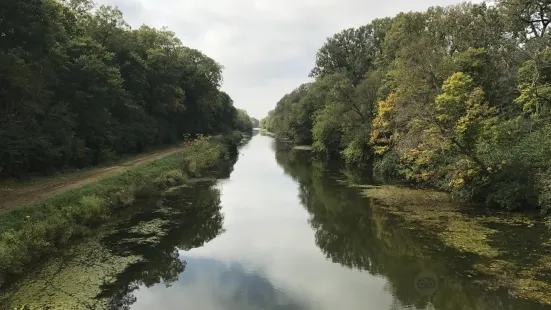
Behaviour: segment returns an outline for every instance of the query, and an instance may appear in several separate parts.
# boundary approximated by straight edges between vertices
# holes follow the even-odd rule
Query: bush
[[[200,172],[203,170],[214,166],[223,153],[221,144],[207,137],[201,136],[193,141],[186,143],[183,153],[182,166],[186,174],[192,177],[200,177]]]
[[[393,183],[397,181],[402,179],[400,172],[401,166],[399,156],[394,152],[388,152],[381,157],[377,157],[374,162],[373,169],[373,176],[376,181],[384,183]]]
[[[372,162],[372,156],[373,152],[369,143],[369,135],[364,135],[360,134],[360,135],[354,138],[345,148],[341,153],[342,156],[348,166],[351,166],[366,169],[364,168],[369,168]]]
[[[186,171],[192,176],[197,176],[203,170],[216,164],[220,156],[226,152],[222,137],[212,138],[201,137],[185,144],[181,154],[170,156],[146,165],[141,166],[117,176],[70,191],[36,204],[30,205],[3,215],[0,219],[0,284],[10,278],[23,272],[26,267],[48,254],[58,250],[73,238],[83,235],[96,225],[107,220],[115,209],[131,205],[135,198],[155,195],[162,189],[184,183],[186,178]],[[235,135],[228,140],[235,141]]]
[[[551,196],[549,192],[548,177],[550,176],[547,172],[551,164],[551,126],[545,126],[535,129],[535,124],[531,120],[515,119],[501,124],[498,130],[495,142],[480,143],[477,147],[477,151],[486,165],[487,175],[482,179],[472,184],[466,184],[465,190],[473,193],[473,199],[481,201],[485,201],[487,205],[492,205],[511,210],[516,210],[531,207],[537,207],[546,213],[550,201],[546,198]]]
[[[227,147],[229,154],[234,155],[238,153],[238,147],[241,143],[243,139],[243,135],[241,132],[237,131],[233,131],[232,133],[224,137],[223,142]]]
[[[180,169],[174,169],[176,170],[172,170],[157,178],[153,181],[154,184],[157,188],[164,189],[184,183],[186,179],[182,170]]]

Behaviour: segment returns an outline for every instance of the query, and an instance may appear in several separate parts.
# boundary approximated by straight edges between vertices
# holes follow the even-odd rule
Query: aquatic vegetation
[[[222,232],[219,196],[220,192],[211,184],[193,184],[195,185],[178,186],[172,191],[174,196],[165,196],[141,200],[104,226],[96,230],[94,235],[70,246],[55,255],[11,285],[0,294],[0,308],[26,305],[27,309],[119,309],[134,303],[132,292],[142,285],[149,287],[161,282],[168,287],[185,271],[186,262],[181,260],[178,250],[202,245]]]
[[[123,256],[114,254],[106,248],[102,247],[99,241],[104,234],[103,232],[97,236],[86,241],[71,249],[68,253],[51,261],[28,277],[29,278],[3,292],[0,302],[5,305],[20,306],[25,305],[25,309],[76,309],[87,308],[94,309],[107,308],[107,299],[100,299],[96,298],[101,292],[101,285],[115,280],[114,276],[132,264],[139,262],[142,258],[135,255]]]
[[[21,208],[5,214],[0,219],[0,285],[23,272],[26,267],[48,254],[58,250],[74,238],[86,235],[91,228],[105,221],[117,210],[131,205],[136,197],[147,197],[155,195],[168,187],[182,184],[191,176],[195,176],[216,164],[219,158],[225,154],[230,146],[225,145],[222,137],[201,137],[184,145],[181,153],[167,157],[126,172],[120,175],[70,191],[41,202]]]
[[[392,206],[410,207],[423,208],[429,206],[434,207],[436,203],[440,208],[445,207],[453,207],[451,197],[449,194],[432,190],[414,189],[410,189],[405,187],[393,186],[379,186],[350,184],[349,182],[349,186],[357,188],[363,189],[362,194],[367,197],[378,199]]]
[[[542,280],[540,276],[551,273],[551,257],[547,256],[543,257],[531,266],[520,265],[512,261],[500,260],[493,260],[489,262],[476,264],[473,266],[476,271],[482,274],[496,278],[498,281],[493,286],[489,280],[482,283],[496,290],[501,287],[505,287],[520,297],[525,299],[537,301],[541,303],[551,305],[551,282]]]
[[[298,146],[294,146],[293,149],[298,150],[310,151],[313,150],[313,147],[308,145],[296,145]]]
[[[462,252],[476,253],[476,254],[487,257],[496,257],[499,253],[498,249],[490,245],[489,241],[489,237],[497,231],[479,224],[475,221],[469,220],[466,218],[458,217],[456,218],[450,218],[449,223],[443,232],[440,233],[441,238],[445,245],[452,247]]]
[[[433,236],[440,241],[443,247],[468,255],[473,262],[470,267],[473,273],[490,277],[479,281],[483,287],[490,289],[506,288],[521,298],[546,304],[551,304],[551,240],[543,222],[535,216],[515,213],[497,214],[490,212],[481,212],[473,208],[453,204],[447,194],[425,190],[418,190],[393,186],[377,186],[349,185],[358,188],[365,197],[376,199],[387,212],[395,215],[402,219],[409,229]]]

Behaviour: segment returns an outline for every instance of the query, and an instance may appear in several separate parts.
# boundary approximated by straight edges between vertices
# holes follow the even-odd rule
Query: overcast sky
[[[316,52],[325,42],[326,38],[343,29],[369,23],[372,19],[395,15],[401,11],[420,11],[435,5],[446,5],[462,2],[457,0],[96,0],[96,3],[119,7],[124,14],[126,20],[134,29],[143,24],[156,27],[166,26],[177,34],[185,45],[200,50],[220,63],[225,67],[223,88],[234,100],[235,106],[247,110],[252,117],[263,118],[282,96],[308,80],[308,73],[313,68]]]

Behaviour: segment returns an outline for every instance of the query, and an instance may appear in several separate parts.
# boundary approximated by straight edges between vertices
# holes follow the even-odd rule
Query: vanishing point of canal
[[[271,137],[256,134],[240,150],[238,158],[216,172],[217,181],[200,180],[192,185],[174,190],[160,200],[141,202],[117,222],[102,229],[94,236],[75,245],[14,285],[4,297],[4,306],[31,300],[43,308],[60,304],[69,305],[67,309],[129,309],[136,310],[169,309],[215,310],[280,309],[352,310],[359,309],[548,309],[541,305],[521,300],[506,290],[486,291],[465,273],[452,252],[444,250],[436,251],[426,245],[432,242],[401,225],[400,220],[385,213],[374,200],[361,197],[357,191],[342,185],[340,169],[316,162],[307,150],[295,150]]]

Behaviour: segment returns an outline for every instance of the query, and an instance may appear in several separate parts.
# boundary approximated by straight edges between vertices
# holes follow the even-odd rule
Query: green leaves
[[[389,18],[382,20],[376,20],[372,23],[355,29],[355,28],[346,29],[330,38],[327,41],[318,52],[316,56],[316,67],[311,71],[310,76],[315,77],[323,77],[331,74],[340,73],[345,74],[353,84],[357,84],[370,69],[374,68],[377,55],[381,54],[384,35],[389,25]]]
[[[531,37],[542,37],[548,34],[551,14],[551,3],[544,0],[498,0],[500,7],[503,11],[506,18],[509,23],[510,29],[522,35],[524,39],[528,39]]]
[[[54,0],[33,0],[25,1],[9,0],[1,2],[0,9],[3,13],[0,46],[0,150],[0,166],[3,175],[22,176],[29,172],[48,173],[67,166],[81,167],[97,163],[120,154],[144,151],[153,146],[176,142],[186,133],[209,134],[232,131],[236,126],[237,111],[228,95],[220,92],[222,66],[201,52],[184,46],[172,31],[143,26],[136,30],[131,30],[119,9],[103,5],[94,10],[90,0],[68,0],[61,3]]]
[[[504,0],[495,5],[465,3],[448,7],[433,7],[424,12],[401,13],[392,18],[380,19],[364,26],[344,30],[330,37],[316,54],[316,65],[309,76],[316,78],[313,83],[302,86],[282,98],[262,123],[270,131],[300,143],[311,140],[315,153],[339,157],[356,166],[368,166],[374,157],[376,170],[393,179],[400,177],[448,190],[463,199],[475,199],[506,208],[514,208],[535,204],[544,209],[549,209],[549,169],[543,158],[551,158],[535,148],[547,148],[546,125],[551,112],[551,53],[549,47],[549,4],[531,0]],[[536,142],[534,136],[546,140]]]
[[[523,111],[536,118],[549,116],[551,112],[551,50],[547,48],[536,55],[534,59],[526,61],[519,69],[518,73],[519,77],[519,84],[520,96],[514,101],[522,105]]]
[[[454,74],[443,83],[442,90],[442,94],[437,97],[435,102],[436,110],[436,119],[443,123],[450,124],[455,123],[462,114],[464,114],[467,108],[467,100],[473,87],[473,82],[471,77],[461,72],[459,72]]]

